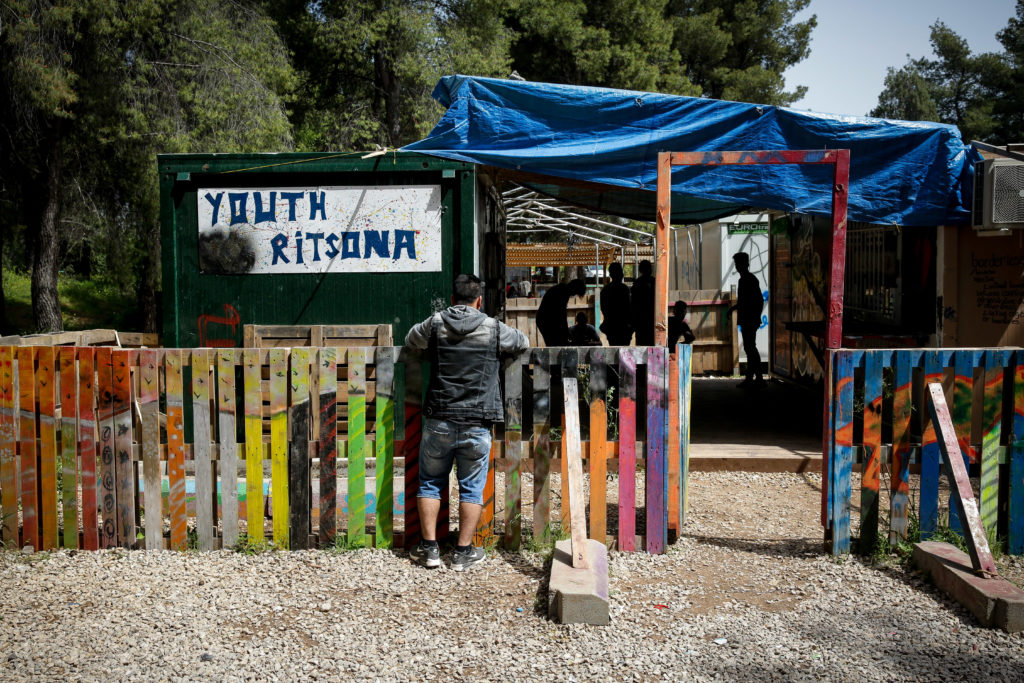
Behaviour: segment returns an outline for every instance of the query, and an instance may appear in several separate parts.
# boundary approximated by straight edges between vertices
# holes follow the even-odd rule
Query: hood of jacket
[[[450,332],[460,336],[468,335],[488,319],[488,316],[482,312],[468,305],[456,305],[448,308],[440,313],[442,319],[445,325]]]

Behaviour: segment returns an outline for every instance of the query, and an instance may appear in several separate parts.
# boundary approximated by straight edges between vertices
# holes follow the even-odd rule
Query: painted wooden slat
[[[193,409],[193,454],[195,477],[195,494],[196,528],[199,551],[215,550],[215,500],[216,484],[214,480],[212,456],[211,389],[210,375],[211,365],[210,351],[206,349],[194,349],[191,354],[192,384],[191,394]]]
[[[623,551],[636,551],[635,529],[636,509],[635,477],[636,469],[636,366],[643,351],[637,348],[624,347],[619,349],[619,372],[620,376],[619,399],[619,492],[618,539],[619,549]]]
[[[114,548],[117,543],[116,499],[115,476],[115,434],[113,421],[114,401],[112,358],[112,348],[102,347],[97,350],[96,362],[97,380],[97,421],[99,433],[100,463],[100,509],[101,517],[100,542],[102,548]]]
[[[185,474],[184,399],[183,372],[183,354],[180,350],[170,349],[165,352],[165,372],[167,423],[170,535],[171,550],[185,550],[187,546],[187,520]]]
[[[1011,351],[1005,350],[987,350],[985,356],[985,373],[980,494],[980,511],[982,522],[989,533],[994,533],[997,525],[999,502],[999,464],[1001,449],[1002,398],[1004,375],[1004,369],[1009,363]]]
[[[289,481],[289,536],[291,549],[307,549],[310,527],[309,464],[310,460],[309,443],[311,436],[311,407],[309,379],[310,363],[310,348],[296,347],[291,351],[290,376],[291,399],[288,412],[291,432],[290,436],[288,469]]]
[[[136,542],[135,503],[137,488],[135,467],[132,459],[133,419],[131,399],[131,368],[133,351],[118,349],[112,353],[112,371],[114,398],[115,460],[115,479],[117,510],[116,516],[118,545],[124,547],[134,547]]]
[[[533,519],[533,535],[535,539],[543,539],[550,535],[550,449],[550,366],[552,351],[548,349],[535,349],[532,354],[533,372],[533,443],[534,471],[533,494],[534,498]]]
[[[679,354],[679,383],[680,397],[679,404],[680,416],[679,420],[680,428],[680,480],[681,496],[679,525],[681,530],[685,523],[688,510],[688,485],[690,442],[690,427],[692,384],[692,345],[684,345]]]
[[[667,409],[667,444],[666,448],[667,470],[667,522],[669,530],[678,532],[679,528],[680,504],[680,484],[679,480],[680,472],[679,449],[679,395],[678,391],[679,371],[676,351],[668,356],[667,365],[668,378]]]
[[[666,364],[667,349],[663,347],[651,347],[647,352],[647,431],[646,454],[646,549],[649,554],[664,554],[667,543],[667,519],[668,515],[667,500],[668,491],[667,468],[667,371]]]
[[[79,454],[81,477],[82,503],[82,530],[81,547],[86,550],[95,550],[99,548],[98,493],[96,446],[95,376],[95,348],[81,348],[77,350],[78,364],[78,378]]]
[[[270,370],[270,420],[271,454],[272,520],[274,543],[285,549],[290,548],[289,529],[289,503],[287,417],[286,408],[288,384],[288,359],[287,350],[276,348],[270,350],[269,358]]]
[[[143,490],[145,546],[147,550],[163,549],[163,532],[160,449],[160,432],[158,411],[160,351],[155,349],[144,349],[139,352],[139,403],[141,415],[141,433],[139,438],[143,462]]]
[[[603,349],[593,349],[590,353],[590,452],[589,456],[590,488],[590,537],[605,542],[607,537],[607,410],[605,399],[608,387],[607,376],[607,352]]]
[[[965,460],[965,466],[969,466],[971,460],[977,460],[977,454],[971,440],[973,397],[973,373],[982,354],[974,350],[957,350],[954,356],[954,377],[952,417],[959,446]],[[953,493],[951,492],[949,502],[949,526],[952,531],[963,533],[956,507],[953,503]]]
[[[835,455],[833,471],[833,492],[832,555],[850,553],[850,506],[852,467],[854,458],[853,439],[854,353],[847,351],[834,352],[831,365],[835,384],[834,394],[837,398],[834,403],[835,413],[834,421]]]
[[[336,542],[337,525],[337,350],[333,347],[324,347],[319,349],[318,367],[319,373],[319,419],[318,454],[320,463],[319,478],[320,495],[319,542],[322,547],[334,546]]]
[[[62,492],[63,526],[62,547],[67,548],[78,548],[79,543],[78,508],[78,493],[77,438],[77,376],[75,362],[76,352],[74,347],[62,347],[59,352],[60,399],[61,403],[60,449]]]
[[[394,349],[390,347],[378,347],[375,351],[376,377],[375,471],[376,497],[376,546],[380,548],[391,548],[394,544],[394,521],[393,517],[394,503],[394,402],[393,398],[394,384]],[[493,482],[492,484],[492,505],[493,503]]]
[[[246,476],[246,501],[247,535],[251,542],[262,542],[264,538],[263,485],[263,456],[261,374],[260,353],[258,349],[248,348],[243,351],[244,428],[245,442]]]
[[[891,491],[889,538],[891,545],[907,538],[909,517],[909,468],[911,452],[910,439],[910,422],[912,414],[912,369],[914,361],[909,351],[897,351],[895,365],[893,411],[893,440],[890,487]]]
[[[929,419],[922,435],[922,445],[919,516],[922,539],[926,540],[937,530],[938,518],[938,487],[940,471],[940,452],[935,433],[934,426]],[[942,360],[941,351],[927,349],[924,353],[924,362],[925,374],[924,381],[926,394],[928,385],[932,383],[942,383]]]
[[[36,349],[32,347],[19,347],[17,351],[19,387],[19,414],[20,472],[21,480],[20,485],[22,512],[22,546],[39,547],[37,476],[36,461],[36,404],[35,359]]]
[[[36,376],[39,414],[39,455],[38,459],[40,486],[39,514],[42,532],[40,548],[46,550],[56,549],[59,543],[57,473],[57,456],[56,387],[58,375],[55,347],[46,346],[39,348],[37,353],[38,365]]]
[[[1024,351],[1018,350],[1015,354],[1014,365],[1014,404],[1013,427],[1013,444],[1010,452],[1008,510],[1008,539],[1007,549],[1010,554],[1017,555],[1024,554]]]
[[[860,552],[869,553],[875,547],[878,537],[880,472],[881,464],[882,424],[882,382],[883,354],[879,352],[867,351],[865,355],[863,430],[863,441],[865,455],[862,469],[860,543]]]
[[[505,456],[501,463],[502,471],[505,477],[505,519],[503,544],[506,549],[514,550],[519,548],[521,541],[521,461],[523,412],[522,389],[523,364],[521,357],[509,363],[505,371],[505,399],[504,403],[505,421]]]
[[[15,348],[11,346],[0,346],[0,521],[2,532],[0,539],[4,544],[17,544],[19,539],[18,520],[18,491],[16,451],[17,428],[15,417],[15,367],[14,363]]]
[[[219,468],[221,481],[220,498],[222,539],[224,547],[232,547],[237,543],[239,529],[238,518],[238,447],[236,433],[237,400],[236,369],[239,352],[233,349],[222,349],[217,352],[217,384],[219,453],[220,463]]]
[[[399,402],[404,406],[403,436],[399,451],[405,458],[405,547],[410,548],[421,540],[421,528],[417,505],[417,497],[419,486],[419,471],[418,467],[419,449],[422,433],[422,412],[424,383],[423,379],[428,370],[427,364],[422,362],[418,357],[403,349],[404,373],[402,387],[396,392]]]
[[[566,424],[564,411],[563,409],[560,421],[560,434],[562,435],[559,441],[559,446],[560,492],[559,524],[563,534],[570,526],[569,492],[568,461],[567,454],[567,441],[565,437]],[[552,400],[555,400],[554,395]]]
[[[992,576],[996,575],[996,568],[987,540],[985,530],[981,523],[973,492],[958,444],[953,421],[947,406],[941,385],[933,383],[927,386],[926,400],[936,433],[938,443],[954,500],[966,528],[964,536],[974,570]]]
[[[366,545],[367,540],[365,532],[365,468],[366,446],[365,436],[366,352],[365,348],[355,348],[348,351],[348,483],[347,491],[348,505],[348,540],[350,544],[359,547]]]
[[[570,524],[572,564],[573,568],[582,568],[588,565],[586,517],[583,490],[582,456],[579,412],[578,379],[574,370],[576,363],[576,349],[567,349],[563,352],[563,388],[565,423],[563,441],[566,445],[566,451],[563,457],[568,463],[566,470],[569,491],[567,499],[563,500],[563,506],[570,509]]]

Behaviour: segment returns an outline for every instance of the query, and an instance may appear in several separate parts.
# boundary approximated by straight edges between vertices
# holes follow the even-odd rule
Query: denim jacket
[[[416,349],[428,349],[432,368],[424,415],[431,418],[470,421],[502,421],[504,417],[499,381],[500,355],[504,353],[518,353],[528,348],[528,341],[523,333],[487,316],[471,306],[457,305],[433,315],[411,329],[405,339],[406,346]]]

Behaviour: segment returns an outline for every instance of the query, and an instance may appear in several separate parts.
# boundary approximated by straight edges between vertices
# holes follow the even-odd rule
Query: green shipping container
[[[487,177],[470,164],[413,154],[390,152],[366,159],[359,154],[191,154],[158,156],[161,198],[163,310],[163,345],[173,347],[241,345],[243,325],[391,324],[395,341],[399,344],[410,327],[449,302],[452,281],[458,272],[474,272],[485,278],[487,313],[497,315],[504,274],[504,222],[498,194]]]

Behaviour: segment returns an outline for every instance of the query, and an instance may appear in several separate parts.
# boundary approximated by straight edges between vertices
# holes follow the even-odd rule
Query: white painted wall
[[[770,244],[769,239],[770,217],[768,213],[740,214],[720,219],[720,286],[723,292],[731,292],[735,295],[740,275],[736,270],[732,259],[733,253],[746,252],[750,258],[750,271],[758,278],[765,303],[762,313],[761,325],[757,334],[757,347],[763,363],[768,363],[770,347],[768,294],[770,283]],[[745,362],[746,356],[741,342],[739,346],[740,359]],[[748,232],[759,227],[760,232]]]

